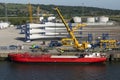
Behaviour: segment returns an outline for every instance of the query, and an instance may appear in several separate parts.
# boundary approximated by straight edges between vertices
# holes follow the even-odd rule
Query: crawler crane
[[[63,38],[61,41],[63,46],[73,46],[74,44],[73,43],[73,39],[71,38]],[[71,29],[73,33],[78,29],[82,27],[85,27],[86,25],[87,24],[82,24],[78,23],[76,26]]]
[[[90,44],[87,42],[82,42],[82,44],[79,44],[79,43],[74,34],[74,30],[71,30],[70,28],[64,19],[64,18],[61,13],[59,9],[56,7],[55,9],[57,12],[59,16],[64,24],[66,28],[68,33],[69,33],[70,36],[73,41],[74,46],[73,44],[73,46],[77,49],[80,50],[84,50],[90,47]]]

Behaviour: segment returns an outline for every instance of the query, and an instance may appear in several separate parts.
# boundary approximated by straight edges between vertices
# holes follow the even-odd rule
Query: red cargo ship
[[[99,63],[104,62],[108,59],[103,55],[102,55],[99,53],[95,53],[83,55],[57,55],[45,54],[41,54],[37,55],[39,54],[36,55],[27,53],[19,53],[13,54],[15,53],[11,53],[7,56],[9,57],[11,61],[20,62],[35,62],[48,63],[52,63],[50,62],[55,63]]]

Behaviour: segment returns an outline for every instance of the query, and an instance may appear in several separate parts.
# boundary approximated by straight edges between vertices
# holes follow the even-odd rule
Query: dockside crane
[[[73,39],[71,38],[62,38],[62,40],[61,41],[63,46],[73,46],[74,44],[73,43]],[[71,29],[73,33],[73,35],[75,31],[82,27],[85,27],[87,25],[85,24],[78,23],[77,25],[71,28]]]
[[[64,19],[64,18],[61,13],[59,9],[56,7],[55,10],[56,10],[58,14],[65,26],[67,30],[67,31],[69,34],[74,43],[74,47],[79,50],[84,50],[88,48],[89,48],[89,43],[87,42],[82,42],[82,44],[79,44],[79,43],[74,34],[74,30],[71,30],[70,28]]]
[[[39,23],[39,19],[40,11],[40,7],[38,5],[37,10],[37,23]]]
[[[29,1],[28,7],[29,13],[29,18],[31,24],[33,22],[32,11],[32,7]]]

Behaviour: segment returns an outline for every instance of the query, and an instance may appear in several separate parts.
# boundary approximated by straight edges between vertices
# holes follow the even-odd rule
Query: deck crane
[[[90,44],[87,42],[82,42],[82,44],[79,44],[79,43],[74,34],[74,31],[70,29],[68,25],[64,19],[64,18],[61,13],[59,9],[56,7],[55,10],[56,10],[58,14],[65,26],[67,30],[67,31],[71,37],[74,43],[74,47],[79,50],[84,50],[90,47]]]

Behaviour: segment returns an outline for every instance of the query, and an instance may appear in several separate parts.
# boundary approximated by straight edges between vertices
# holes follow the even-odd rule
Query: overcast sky
[[[49,4],[62,5],[77,6],[81,6],[85,5],[83,6],[95,7],[104,8],[111,9],[115,9],[120,10],[120,0],[0,0],[0,2],[4,3],[2,2],[11,3],[23,3],[27,4],[29,2],[33,4],[47,4],[48,5]]]

